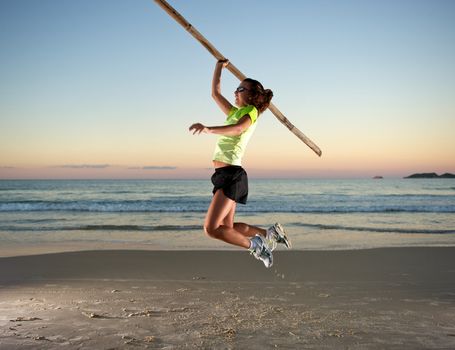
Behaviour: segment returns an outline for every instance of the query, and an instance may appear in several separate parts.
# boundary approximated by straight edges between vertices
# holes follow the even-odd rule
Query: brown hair
[[[259,81],[249,78],[247,78],[242,81],[247,83],[251,86],[248,102],[253,105],[258,109],[259,114],[265,111],[268,107],[273,96],[273,92],[269,89],[265,89]]]

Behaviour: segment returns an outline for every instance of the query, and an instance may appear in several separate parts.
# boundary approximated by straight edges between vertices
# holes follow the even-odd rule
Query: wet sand
[[[455,349],[455,247],[442,248],[391,248],[349,251],[276,251],[274,267],[268,269],[244,251],[163,251],[109,250],[74,252],[0,258],[0,349],[251,349],[338,349],[342,348],[357,349]]]

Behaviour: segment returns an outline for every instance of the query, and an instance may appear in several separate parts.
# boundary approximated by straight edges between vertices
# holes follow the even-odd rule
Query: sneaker
[[[264,264],[266,268],[270,268],[273,264],[273,258],[272,253],[267,244],[265,239],[261,236],[257,234],[257,235],[250,239],[255,242],[252,244],[255,244],[255,248],[254,250],[250,250],[251,254],[257,259],[262,261]]]
[[[269,246],[271,251],[275,250],[275,247],[276,249],[278,243],[283,244],[289,249],[290,247],[291,249],[291,243],[285,232],[283,227],[279,223],[275,223],[274,225],[267,229],[266,238],[266,240]]]

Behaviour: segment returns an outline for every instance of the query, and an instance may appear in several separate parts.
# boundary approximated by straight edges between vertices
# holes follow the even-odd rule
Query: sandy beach
[[[274,267],[268,269],[243,251],[157,251],[111,250],[72,252],[0,258],[0,349],[127,349],[146,348],[155,349],[298,349],[308,348],[391,349],[450,349],[455,347],[455,248],[393,248],[345,251],[276,251]]]

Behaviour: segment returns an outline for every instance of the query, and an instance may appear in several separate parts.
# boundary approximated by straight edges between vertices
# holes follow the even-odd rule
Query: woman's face
[[[242,107],[249,104],[248,101],[249,101],[249,97],[251,94],[251,87],[249,83],[244,81],[242,81],[234,93],[235,97],[235,103],[238,107]]]

